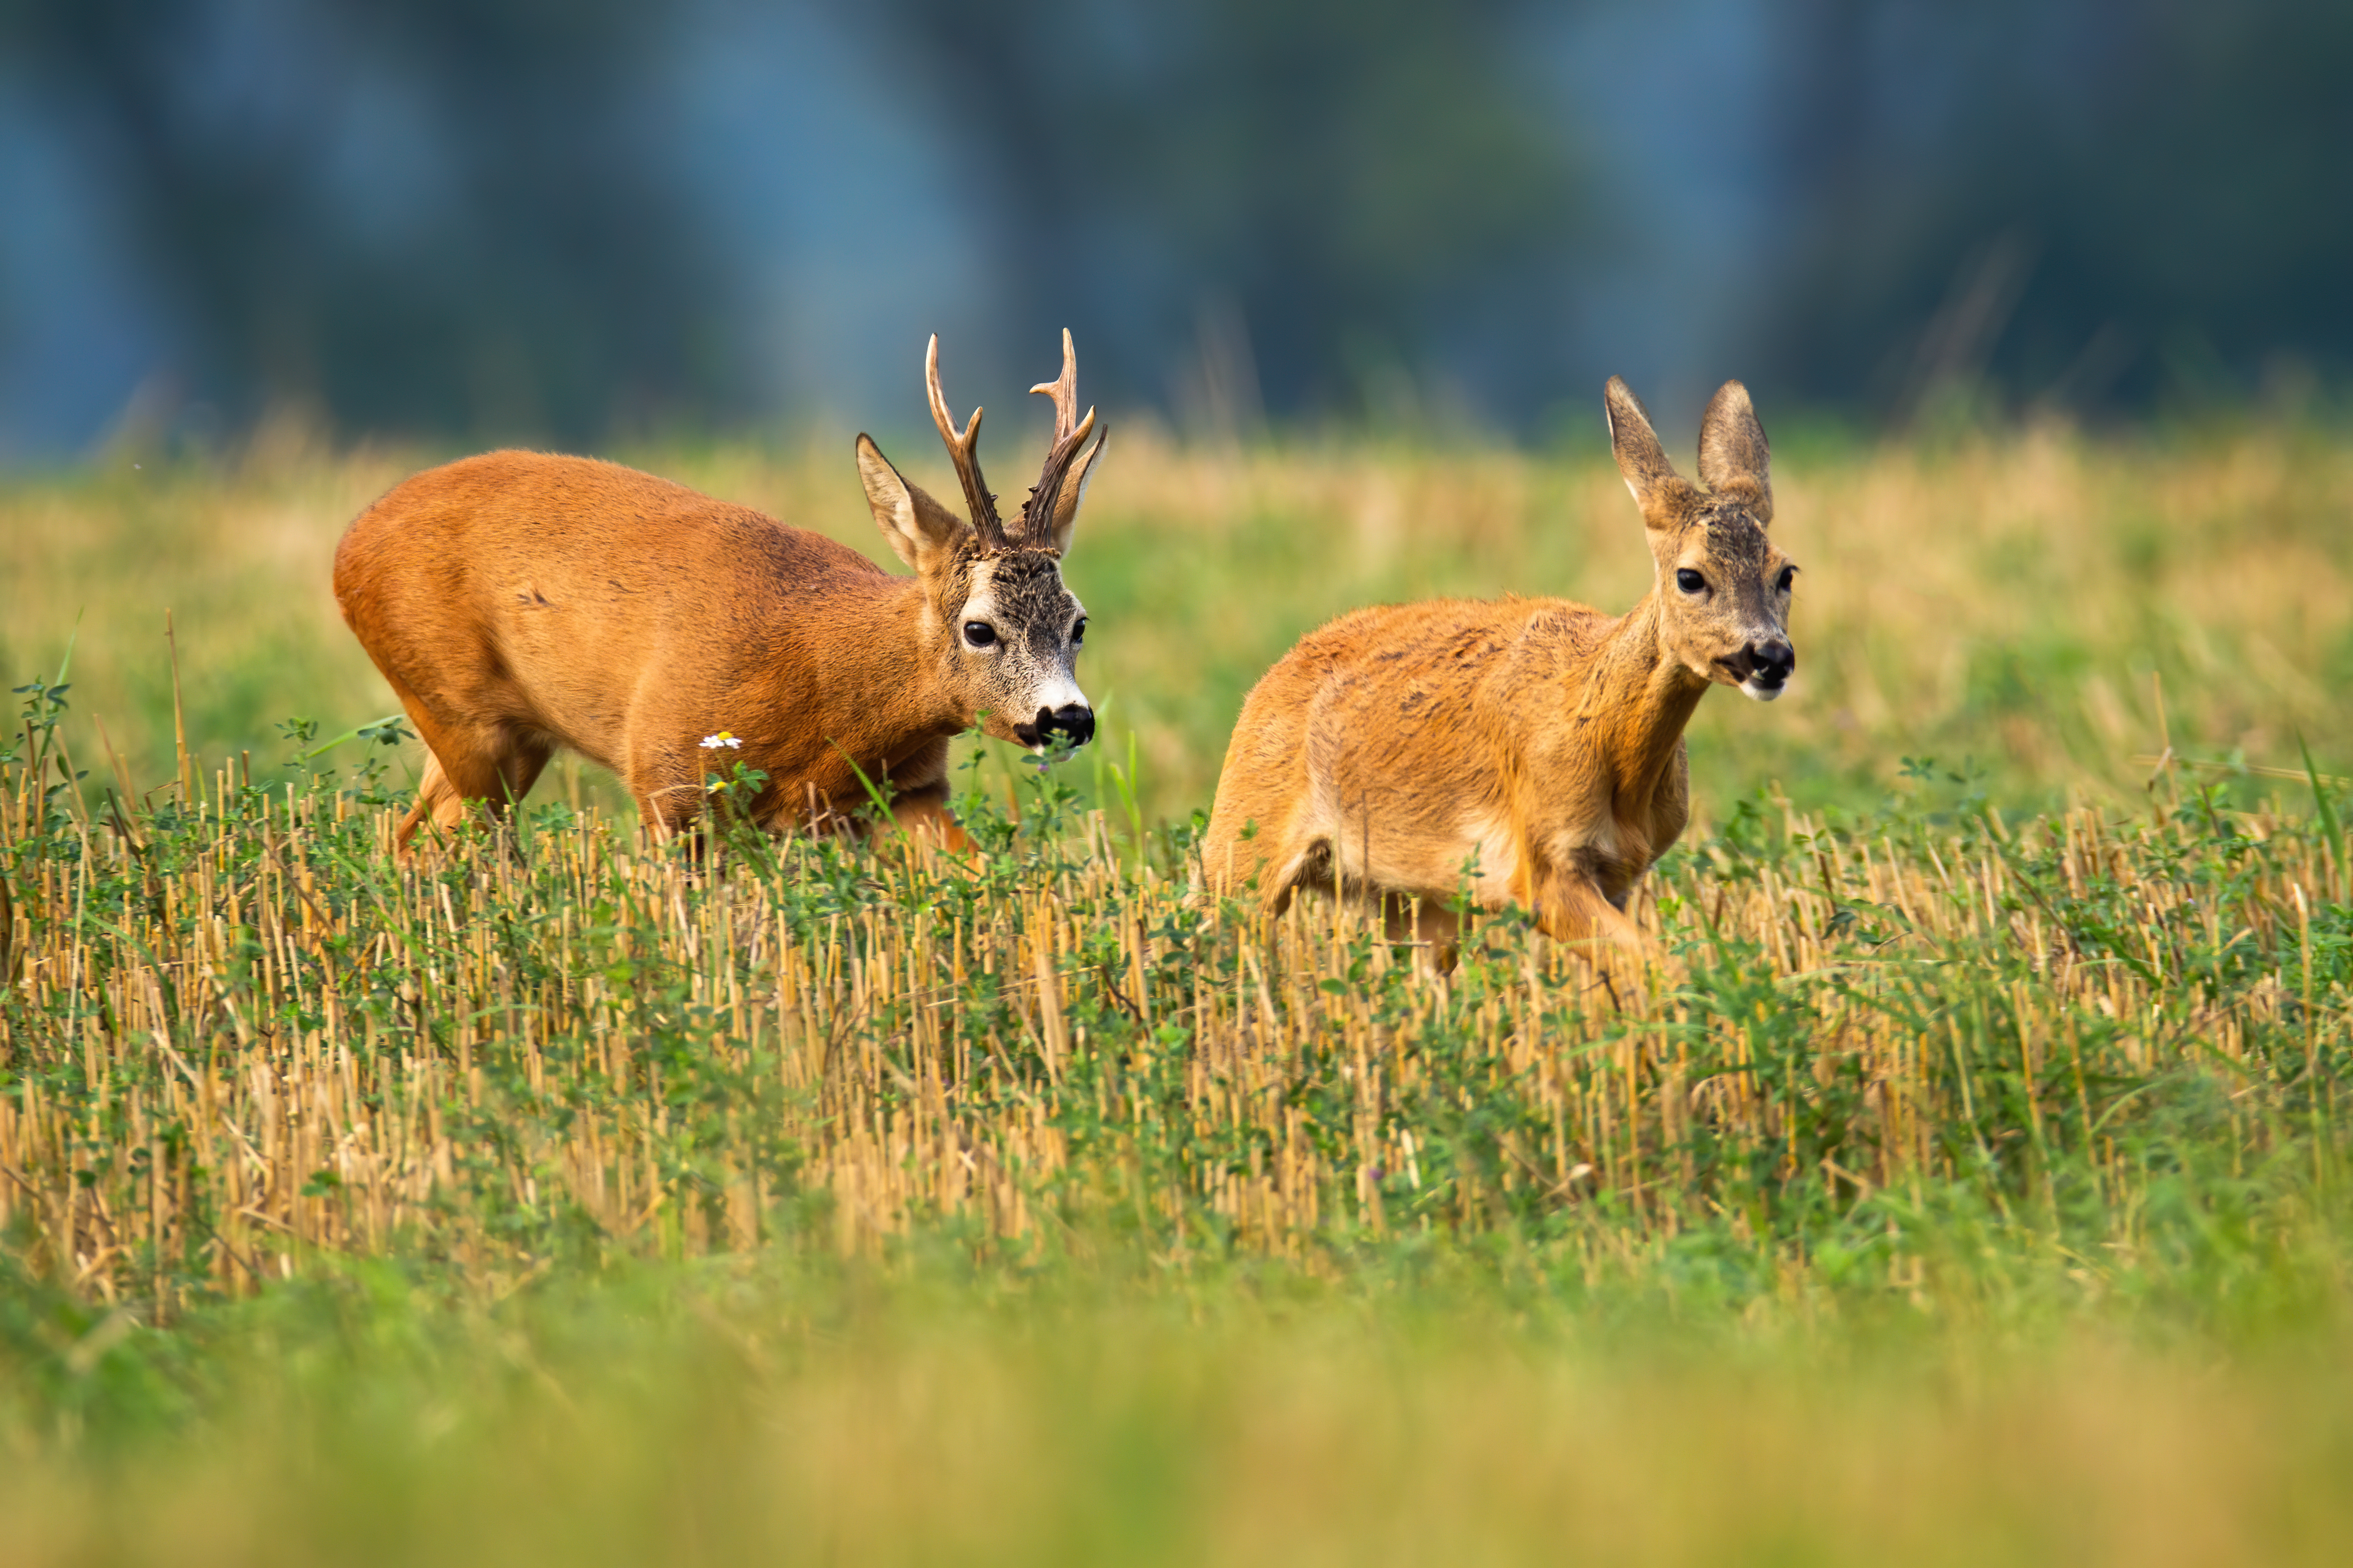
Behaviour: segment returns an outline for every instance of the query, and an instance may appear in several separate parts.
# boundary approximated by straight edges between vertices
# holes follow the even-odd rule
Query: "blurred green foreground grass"
[[[819,1190],[785,1194],[753,1247],[694,1257],[612,1238],[567,1253],[559,1215],[486,1148],[474,1198],[372,1258],[282,1245],[273,1284],[155,1307],[30,1222],[0,1240],[0,1562],[498,1563],[2332,1563],[2353,1546],[2353,1225],[2336,1087],[2353,1067],[2345,910],[2299,906],[2290,864],[2342,876],[2343,821],[2313,831],[2309,783],[2215,770],[2216,794],[2168,785],[2166,832],[2114,836],[2115,885],[2080,886],[2028,854],[2017,814],[2085,796],[2138,820],[2160,735],[2191,758],[2345,773],[2353,763],[2353,450],[2312,434],[2234,430],[2168,445],[2089,443],[2058,432],[1869,451],[1789,439],[1777,456],[1778,531],[1799,561],[1799,689],[1770,710],[1713,696],[1692,732],[1698,805],[1676,931],[1691,941],[1736,891],[1762,935],[1691,958],[1692,1045],[1792,1052],[1779,1094],[1862,1104],[1821,1166],[1776,1157],[1771,1116],[1713,1186],[1635,1174],[1588,1204],[1526,1184],[1380,1238],[1338,1222],[1290,1259],[1199,1244],[1209,1217],[1123,1230],[1113,1203],[1051,1211],[1020,1247],[951,1215],[845,1259]],[[1085,677],[1121,762],[1134,735],[1150,817],[1204,807],[1240,692],[1298,632],[1352,603],[1440,592],[1561,592],[1621,609],[1648,573],[1637,520],[1613,472],[1588,459],[1350,446],[1206,454],[1125,440],[1092,495],[1069,576],[1094,618]],[[282,435],[224,467],[128,465],[0,490],[1,656],[15,684],[74,656],[69,740],[98,800],[110,739],[138,795],[173,773],[164,609],[174,610],[191,745],[276,778],[286,717],[339,734],[391,706],[326,595],[326,560],[347,517],[422,458],[324,453]],[[353,942],[275,947],[311,930],[285,868],[292,806],[263,789],[205,823],[142,818],[148,863],[60,804],[8,845],[24,934],[63,957],[9,1017],[40,1067],[0,1059],[0,1095],[34,1079],[98,1196],[150,1191],[111,1121],[131,1079],[96,972],[194,974],[87,894],[156,875],[211,889],[139,917],[218,957],[218,998],[179,1043],[265,1079],[288,1064],[221,1018],[314,973],[364,977],[345,1016],[389,1062],[466,1050],[519,1137],[586,1114],[504,1054],[541,1045],[510,986],[475,1037],[413,1008],[394,910],[450,910],[436,881],[317,852],[319,894]],[[1787,898],[1821,852],[1733,809],[1765,780],[1853,826],[1840,853],[1887,856],[1968,910],[1981,896],[1957,848],[2021,868],[1977,939],[1876,950],[1894,926],[1825,869],[1820,892],[1848,918],[1804,923]],[[656,902],[510,937],[642,967],[629,1045],[671,1077],[642,1100],[680,1142],[676,1205],[692,1205],[693,988],[733,974],[652,962],[681,928]],[[1534,949],[1508,932],[1434,1004],[1404,975],[1363,984],[1385,1046],[1436,1083],[1417,1117],[1448,1114],[1443,1050],[1475,1056]],[[881,552],[844,450],[636,453],[640,464]],[[1056,1112],[1097,1138],[1089,1180],[1123,1190],[1122,1119],[1211,1142],[1181,1095],[1149,1100],[1148,1048],[1069,971],[1071,1018],[1093,1029],[1103,1101]],[[1291,1029],[1306,1051],[1358,977],[1245,991],[1260,950],[1233,939],[1234,1031]],[[1849,1083],[1843,1005],[1873,998],[1897,1070]],[[913,930],[913,915],[845,871],[838,930]],[[495,1200],[533,1223],[461,1265],[449,1240]],[[1421,1158],[1471,1170],[1508,1084]],[[459,909],[538,897],[484,865],[448,871]],[[1924,1161],[1874,1140],[1871,1107],[1935,1117]],[[1901,815],[1872,816],[1910,758],[1930,755]],[[1845,1163],[1876,1153],[1908,1176],[1875,1186]],[[1046,1069],[1017,1053],[994,1070],[1027,1092]],[[1461,1034],[1410,1040],[1413,999]],[[2226,809],[2276,794],[2288,807],[2254,822]],[[1041,908],[1093,942],[1095,911]],[[1646,1114],[1683,1090],[1645,1076]]]
[[[12,1563],[1654,1563],[2291,1564],[2339,1563],[2353,1534],[2353,1334],[2312,1284],[2343,1259],[2279,1255],[2262,1270],[2257,1312],[2226,1333],[2147,1301],[2069,1312],[2065,1278],[1985,1261],[1931,1306],[1804,1299],[1734,1310],[1672,1258],[1512,1264],[1432,1254],[1330,1283],[1281,1269],[1209,1268],[1163,1278],[1079,1243],[1058,1264],[1024,1274],[981,1274],[936,1253],[879,1268],[771,1258],[439,1294],[393,1267],[328,1269],[183,1324],[170,1342],[11,1281],[0,1297],[0,1554]],[[2139,1282],[2213,1287],[2159,1264]],[[112,1348],[77,1359],[64,1323]]]

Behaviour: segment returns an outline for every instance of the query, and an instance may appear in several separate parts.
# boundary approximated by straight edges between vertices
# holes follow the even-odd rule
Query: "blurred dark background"
[[[1588,416],[1599,381],[1622,372],[1664,409],[1738,374],[1774,408],[1818,407],[1873,426],[2050,406],[2094,422],[2223,404],[2306,403],[2347,384],[2353,331],[2353,5],[2313,0],[1649,0],[1540,6],[1517,0],[699,0],[669,7],[609,0],[0,0],[0,458],[52,461],[124,436],[207,443],[290,407],[342,434],[571,444],[672,433],[918,423],[923,335],[942,331],[952,397],[998,404],[1051,368],[1055,329],[1075,329],[1090,399],[1158,409],[1183,430],[1245,437],[1268,420],[1545,432]]]

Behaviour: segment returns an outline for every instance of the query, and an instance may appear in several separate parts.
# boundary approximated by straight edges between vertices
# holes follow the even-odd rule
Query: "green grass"
[[[1781,453],[1779,528],[1806,569],[1796,627],[1806,686],[1770,710],[1712,699],[1693,732],[1702,819],[1653,879],[1666,965],[1609,979],[1510,918],[1482,924],[1442,983],[1324,907],[1270,924],[1183,898],[1184,854],[1240,691],[1297,631],[1362,598],[1512,587],[1627,604],[1640,586],[1640,528],[1613,476],[1578,459],[1342,447],[1216,456],[1127,442],[1094,491],[1071,574],[1093,618],[1089,689],[1113,692],[1105,759],[1142,761],[1142,845],[1090,759],[1031,778],[1018,830],[996,810],[1009,774],[989,752],[965,807],[988,854],[966,864],[746,841],[715,872],[646,848],[593,780],[555,780],[517,839],[400,868],[384,853],[390,790],[351,745],[289,769],[280,718],[342,733],[388,708],[324,597],[333,534],[407,459],[261,447],[237,467],[67,476],[0,494],[12,668],[49,679],[80,618],[65,704],[26,692],[0,802],[0,1539],[12,1561],[1242,1561],[2339,1562],[2353,1541],[2349,1167],[2338,1108],[2353,1057],[2353,867],[2341,660],[2353,647],[2342,449],[2258,432],[2166,452],[2042,434],[1944,448]],[[723,449],[643,462],[868,544],[847,460]],[[164,607],[175,610],[195,787],[176,786]],[[2160,736],[2214,768],[2151,772]]]

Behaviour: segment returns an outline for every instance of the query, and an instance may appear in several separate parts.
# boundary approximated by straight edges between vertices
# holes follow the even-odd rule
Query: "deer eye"
[[[963,630],[966,643],[975,647],[987,647],[996,643],[997,639],[996,629],[987,623],[980,621],[971,621],[965,624]]]
[[[1088,623],[1086,617],[1082,616],[1075,623],[1071,635],[1071,640],[1073,647],[1082,645]]]
[[[1704,579],[1699,572],[1685,568],[1677,570],[1676,578],[1678,586],[1686,594],[1697,594],[1704,591],[1706,586]]]
[[[1785,566],[1779,574],[1777,583],[1778,591],[1784,594],[1790,593],[1797,569],[1793,566]]]

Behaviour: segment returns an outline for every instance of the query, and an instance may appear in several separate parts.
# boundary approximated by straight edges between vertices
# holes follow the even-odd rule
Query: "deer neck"
[[[1629,807],[1646,807],[1672,763],[1689,721],[1709,682],[1691,672],[1663,644],[1656,589],[1619,622],[1597,650],[1584,704],[1604,738],[1603,753],[1616,799]]]
[[[886,764],[941,737],[956,733],[970,724],[973,716],[961,710],[940,677],[942,633],[919,579],[879,576],[870,588],[847,597],[829,636],[835,649],[820,689],[826,733],[862,765]]]

